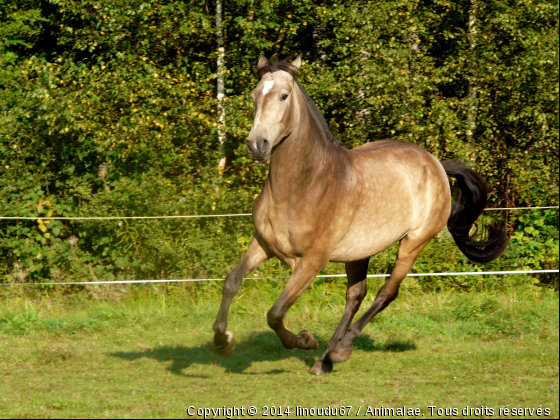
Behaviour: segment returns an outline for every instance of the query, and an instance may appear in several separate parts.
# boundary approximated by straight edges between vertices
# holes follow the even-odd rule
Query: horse
[[[228,309],[244,277],[268,259],[276,257],[292,269],[291,275],[279,297],[267,314],[268,325],[275,331],[285,348],[319,349],[318,341],[307,329],[295,335],[284,326],[283,320],[288,310],[314,280],[317,274],[331,262],[344,263],[347,276],[346,305],[340,322],[323,353],[310,369],[310,373],[320,375],[332,371],[334,362],[344,362],[350,358],[354,341],[368,322],[396,298],[402,280],[406,277],[424,246],[446,226],[460,249],[471,261],[485,263],[502,255],[507,243],[506,231],[499,222],[492,220],[484,224],[483,235],[472,227],[487,203],[487,187],[479,174],[457,161],[440,161],[431,154],[413,143],[389,140],[375,141],[349,150],[331,133],[324,117],[296,79],[302,61],[301,54],[291,62],[260,56],[257,67],[258,83],[251,94],[254,104],[254,120],[245,146],[253,159],[258,165],[270,161],[267,179],[253,206],[254,235],[244,255],[225,280],[220,308],[214,326],[214,349],[220,355],[229,356],[235,348],[233,334],[227,330]],[[390,275],[379,291],[371,307],[355,322],[351,323],[366,294],[367,267],[370,257],[386,249],[399,241],[398,254]],[[458,188],[453,205],[449,176],[455,177]]]

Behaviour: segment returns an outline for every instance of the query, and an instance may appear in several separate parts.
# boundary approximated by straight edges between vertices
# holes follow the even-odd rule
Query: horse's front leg
[[[297,336],[285,328],[283,321],[286,314],[289,309],[301,295],[311,284],[320,270],[325,267],[328,261],[307,261],[303,259],[299,259],[293,266],[292,274],[280,296],[268,313],[267,318],[269,326],[276,332],[285,348],[290,349],[297,348],[306,349],[319,349],[319,343],[312,334],[307,331],[302,331]]]
[[[233,335],[230,331],[226,331],[228,311],[233,298],[237,293],[244,277],[249,273],[255,269],[269,258],[267,254],[255,238],[253,238],[246,253],[242,258],[240,262],[226,278],[224,283],[222,300],[218,315],[213,327],[215,333],[214,340],[214,347],[217,353],[223,356],[229,356],[233,351],[235,347],[235,343]]]

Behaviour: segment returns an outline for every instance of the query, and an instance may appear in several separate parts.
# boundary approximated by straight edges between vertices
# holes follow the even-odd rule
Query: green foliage
[[[534,268],[543,269],[551,269],[556,268],[559,260],[558,221],[558,213],[549,211],[542,215],[532,213],[526,214],[519,217],[519,224],[512,237],[512,246],[509,254],[515,261],[513,266],[517,268],[528,269]],[[558,284],[558,276],[551,275],[542,277],[541,281],[548,283],[553,283]]]
[[[252,105],[249,94],[255,83],[255,64],[259,54],[305,54],[300,80],[324,113],[336,136],[350,147],[387,137],[416,142],[441,159],[456,158],[477,167],[492,186],[491,204],[502,206],[558,204],[558,4],[546,1],[444,1],[333,2],[246,0],[224,3],[224,31],[226,51],[226,168],[222,174],[216,170],[220,155],[217,137],[216,63],[217,59],[214,3],[198,1],[0,0],[0,214],[4,216],[142,216],[247,212],[266,175],[266,168],[253,166],[243,145],[252,123]],[[0,221],[0,282],[130,278],[223,277],[238,259],[252,237],[250,219],[221,219],[146,221]],[[558,261],[558,212],[503,215],[513,236],[508,255],[491,268],[555,268]],[[415,271],[474,270],[445,233],[423,253]],[[472,278],[418,280],[422,288],[432,284],[472,287]],[[376,257],[371,272],[386,272],[395,254],[386,252]],[[286,270],[271,262],[257,274],[282,276]],[[469,31],[469,15],[476,14],[476,32]],[[338,265],[328,270],[340,273]]]

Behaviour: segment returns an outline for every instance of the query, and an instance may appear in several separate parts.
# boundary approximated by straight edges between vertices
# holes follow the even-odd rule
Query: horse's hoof
[[[347,361],[351,356],[352,352],[352,348],[347,348],[341,347],[337,345],[329,354],[329,358],[334,362],[338,363]]]
[[[300,349],[311,350],[309,349],[314,350],[319,349],[319,344],[317,340],[315,338],[309,331],[305,330],[301,332],[300,332],[298,336],[298,342]]]
[[[322,361],[318,360],[309,371],[310,374],[316,375],[318,376],[327,374],[331,372],[333,368],[332,361],[331,363],[324,361]]]
[[[216,353],[221,356],[226,357],[230,355],[234,351],[235,347],[235,341],[233,337],[233,333],[229,331],[226,331],[225,334],[216,334],[214,340],[214,348]]]

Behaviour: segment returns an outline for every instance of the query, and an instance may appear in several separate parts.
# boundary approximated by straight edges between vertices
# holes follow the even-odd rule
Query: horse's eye
[[[282,101],[286,100],[288,98],[288,94],[283,94],[280,99]]]

